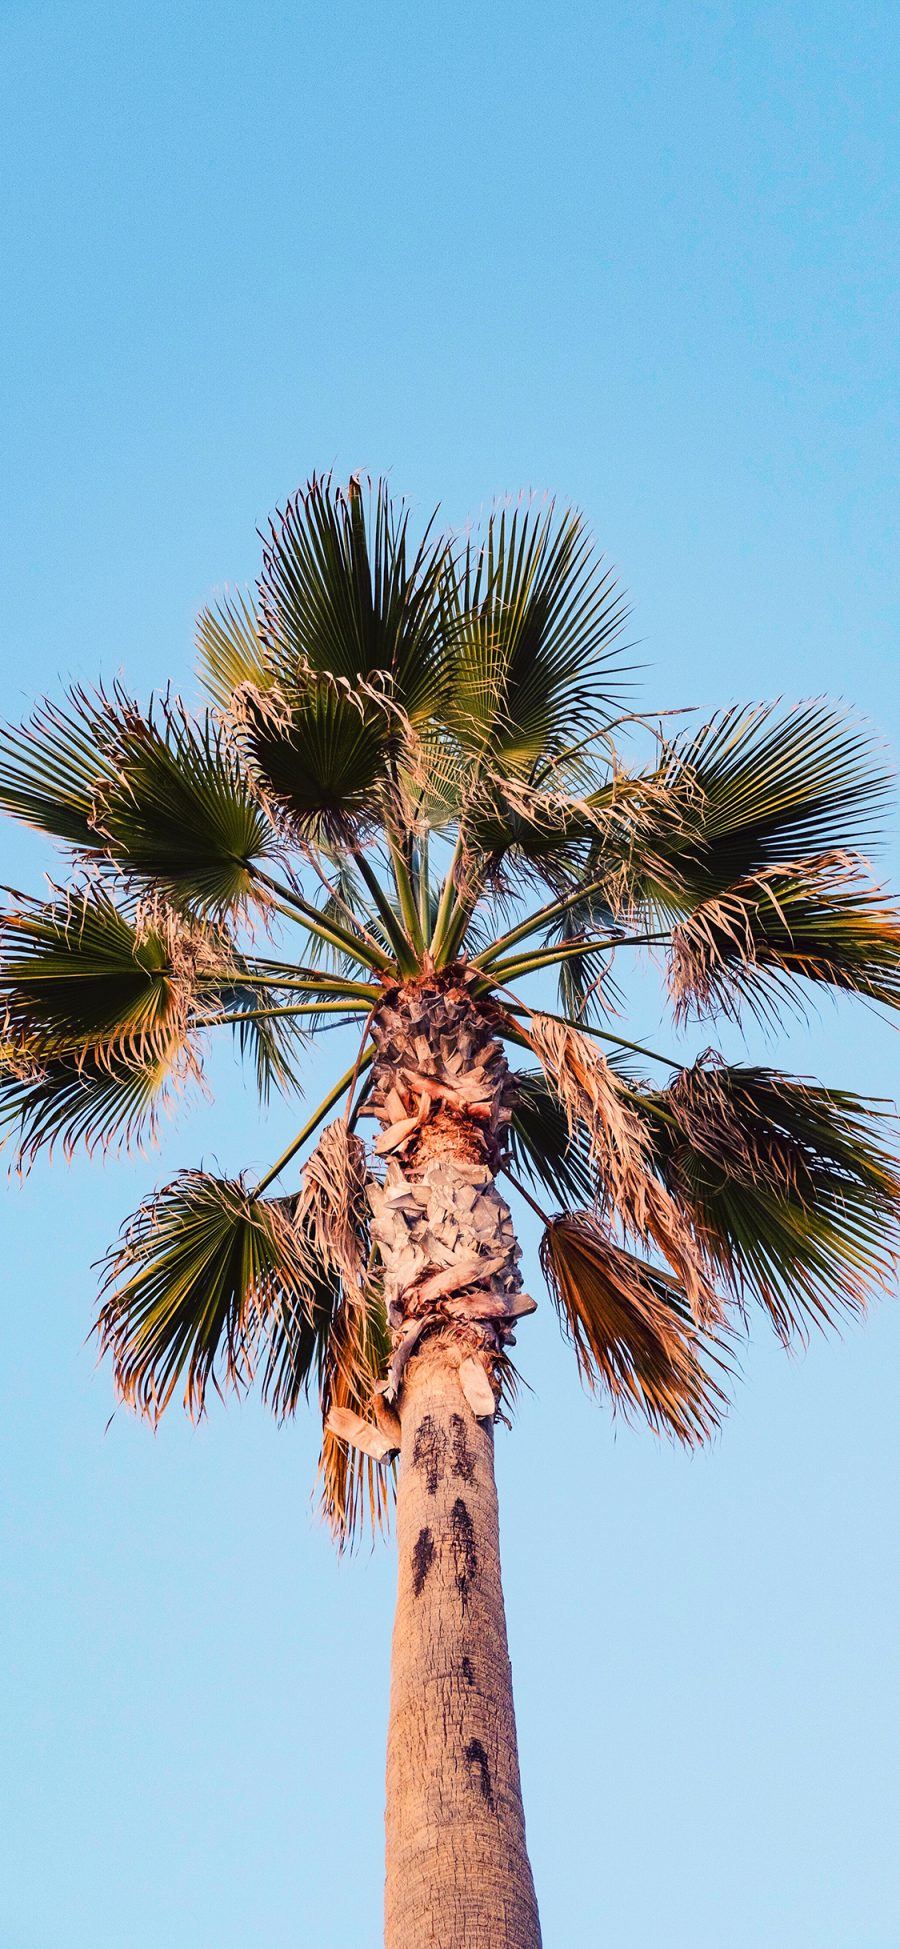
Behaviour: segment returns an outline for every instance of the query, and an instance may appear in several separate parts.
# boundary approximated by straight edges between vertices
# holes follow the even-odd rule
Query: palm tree
[[[893,1272],[900,1194],[885,1107],[705,1048],[689,1065],[625,1039],[613,970],[647,949],[663,962],[675,1020],[758,1016],[774,1024],[817,983],[895,1008],[900,1000],[900,920],[864,864],[887,785],[870,735],[826,703],[727,709],[686,730],[629,711],[620,596],[576,514],[528,504],[494,513],[479,536],[413,540],[386,488],[314,478],[270,526],[256,601],[234,595],[200,616],[198,648],[208,704],[193,714],[168,692],[143,709],[119,686],[45,703],[0,742],[0,802],[68,848],[67,878],[47,900],[12,895],[3,920],[3,1114],[22,1168],[52,1145],[107,1150],[151,1137],[162,1105],[199,1081],[206,1038],[228,1027],[255,1068],[260,1092],[298,1093],[308,1039],[336,1023],[352,1031],[351,1063],[260,1182],[186,1169],[142,1203],[107,1256],[97,1326],[121,1399],[155,1421],[178,1392],[197,1416],[211,1391],[258,1384],[279,1418],[315,1394],[322,1411],[321,1495],[340,1545],[387,1518],[395,1487],[399,1570],[388,1742],[386,1940],[390,1949],[533,1948],[541,1938],[525,1838],[499,1560],[492,1432],[515,1400],[514,1329],[529,1312],[508,1193],[540,1213],[543,1273],[583,1380],[620,1411],[693,1446],[718,1426],[738,1336],[756,1303],[785,1342],[861,1310]]]

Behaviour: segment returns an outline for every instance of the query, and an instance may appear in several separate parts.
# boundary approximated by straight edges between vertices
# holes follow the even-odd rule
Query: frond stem
[[[286,901],[288,909],[296,910],[290,917],[300,917],[310,933],[316,935],[329,945],[349,954],[364,968],[375,967],[384,972],[393,972],[393,964],[389,956],[373,942],[364,939],[361,933],[354,935],[337,924],[325,920],[308,902],[288,888],[282,886],[259,868],[254,866],[251,870],[255,878],[281,901]]]
[[[603,949],[643,945],[670,938],[667,934],[654,935],[596,938],[586,936],[579,940],[552,944],[535,950],[518,960],[514,957],[494,964],[487,972],[489,978],[518,979],[525,974]]]
[[[506,1164],[501,1164],[500,1169],[518,1193],[522,1196],[544,1225],[548,1226],[551,1222],[550,1216],[542,1208]]]
[[[198,986],[240,988],[245,986],[258,987],[281,991],[346,996],[363,1001],[376,1001],[382,991],[376,986],[335,976],[260,974],[240,971],[230,983],[219,976],[199,977]]]
[[[430,945],[432,956],[436,967],[443,965],[441,958],[449,923],[456,899],[455,875],[464,855],[464,839],[461,831],[459,831],[443,883]]]
[[[537,910],[516,926],[498,938],[474,958],[473,966],[488,968],[511,947],[548,923],[561,916],[580,901],[602,891],[605,882],[595,881],[571,891]]]
[[[514,997],[510,1005],[510,1013],[531,1017],[537,1014],[544,1014],[550,1019],[571,1028],[658,1063],[670,1069],[677,1069],[683,1066],[681,1061],[671,1057],[667,1057],[646,1047],[603,1030],[585,1021],[577,1021],[565,1015],[547,1010],[532,1009]]]
[[[415,973],[418,966],[413,944],[401,924],[387,895],[382,887],[374,870],[360,848],[352,844],[349,849],[359,872],[370,893],[402,972],[410,975]]]
[[[192,1020],[192,1027],[203,1028],[260,1020],[269,1020],[277,1017],[314,1016],[325,1014],[351,1015],[367,1011],[368,1006],[365,1001],[328,1001],[261,1008],[230,1014],[216,1014]]]
[[[407,934],[412,943],[418,957],[424,953],[426,942],[412,876],[400,843],[394,834],[386,825],[385,829],[400,909]]]
[[[427,943],[430,923],[429,841],[427,831],[422,831],[418,841],[417,880],[417,893],[420,927],[423,943]]]

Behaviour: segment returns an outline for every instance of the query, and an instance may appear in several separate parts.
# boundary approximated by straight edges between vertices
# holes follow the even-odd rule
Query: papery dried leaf
[[[566,1112],[570,1137],[575,1138],[580,1127],[587,1137],[591,1158],[598,1172],[600,1208],[618,1217],[625,1234],[645,1244],[655,1244],[685,1287],[696,1318],[714,1318],[718,1308],[707,1258],[701,1242],[678,1204],[653,1172],[648,1159],[648,1133],[619,1078],[587,1037],[551,1017],[532,1015],[527,1036]]]
[[[389,1518],[393,1481],[393,1467],[349,1445],[328,1423],[334,1409],[348,1412],[366,1422],[372,1420],[374,1390],[386,1371],[391,1348],[386,1316],[379,1297],[369,1291],[362,1304],[343,1303],[335,1315],[325,1351],[321,1393],[323,1435],[320,1465],[323,1510],[340,1549],[354,1544],[368,1519],[373,1530],[385,1528]]]
[[[327,1125],[305,1165],[297,1207],[298,1222],[307,1229],[314,1249],[324,1264],[339,1276],[348,1302],[358,1300],[365,1277],[368,1252],[368,1177],[365,1146],[341,1117]]]

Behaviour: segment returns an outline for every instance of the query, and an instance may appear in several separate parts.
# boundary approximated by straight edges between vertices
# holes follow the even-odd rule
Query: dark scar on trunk
[[[452,1475],[470,1483],[474,1476],[475,1468],[474,1459],[468,1449],[466,1438],[466,1426],[462,1416],[454,1412],[450,1417],[452,1456]]]
[[[420,1532],[412,1553],[413,1577],[413,1588],[415,1597],[419,1596],[423,1588],[434,1557],[434,1543],[431,1529],[425,1526]]]
[[[477,1563],[473,1524],[465,1503],[458,1497],[451,1510],[451,1550],[457,1589],[461,1597],[463,1609],[467,1606],[469,1590],[476,1577]]]
[[[472,1738],[465,1750],[465,1757],[468,1763],[478,1768],[480,1789],[485,1802],[493,1812],[495,1802],[487,1756],[482,1741]]]
[[[413,1448],[413,1467],[424,1472],[426,1490],[429,1495],[435,1496],[441,1478],[446,1447],[446,1436],[443,1429],[435,1423],[431,1415],[426,1414],[416,1429]]]
[[[474,1685],[474,1674],[471,1661],[468,1657],[464,1657],[461,1662],[461,1670],[462,1676],[466,1683],[470,1685]]]

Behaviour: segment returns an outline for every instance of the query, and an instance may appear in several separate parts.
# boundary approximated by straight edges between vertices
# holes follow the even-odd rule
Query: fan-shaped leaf
[[[145,717],[121,696],[117,701],[111,746],[116,760],[116,777],[98,788],[93,817],[99,846],[120,870],[167,893],[203,913],[222,914],[254,897],[252,863],[278,850],[277,837],[224,730],[207,714],[194,721],[177,705],[164,705]]]
[[[887,1141],[894,1124],[882,1108],[845,1091],[835,1091],[764,1068],[726,1065],[710,1052],[665,1091],[646,1094],[642,1107],[651,1128],[654,1163],[696,1226],[717,1272],[740,1304],[752,1299],[763,1306],[783,1340],[806,1337],[812,1324],[824,1327],[864,1310],[870,1293],[892,1280],[900,1235],[900,1183],[897,1160]]]
[[[102,1062],[112,1051],[126,1058],[165,1053],[184,1033],[198,973],[223,968],[222,946],[208,930],[160,908],[156,915],[135,918],[120,910],[102,889],[88,888],[48,903],[27,900],[0,919],[0,999],[5,1011],[5,1032],[11,1046],[30,1058],[94,1055]]]
[[[452,680],[447,720],[466,751],[490,757],[494,769],[523,774],[572,742],[573,724],[583,733],[611,716],[622,687],[622,662],[613,645],[628,614],[610,573],[597,558],[580,517],[570,511],[558,516],[552,504],[550,508],[524,507],[491,515],[483,540],[467,546],[460,571],[446,587],[447,629]]]
[[[660,772],[669,793],[682,803],[689,832],[668,855],[678,870],[683,896],[663,888],[663,899],[673,897],[674,907],[713,896],[740,879],[811,856],[856,846],[868,851],[880,838],[880,816],[892,783],[871,732],[829,703],[817,700],[784,711],[773,705],[734,708],[718,713],[699,729],[675,742]]]
[[[861,879],[861,864],[851,856],[833,855],[759,873],[700,905],[673,929],[669,984],[678,1016],[706,1016],[718,1010],[738,1018],[742,1002],[759,1016],[777,1016],[779,1000],[797,993],[797,984],[803,980],[853,992],[894,1007],[900,1006],[900,911]]]
[[[564,1330],[573,1343],[582,1377],[590,1387],[600,1387],[627,1418],[642,1415],[657,1432],[667,1432],[689,1446],[701,1444],[717,1428],[725,1396],[704,1366],[704,1347],[682,1289],[666,1275],[612,1243],[591,1213],[574,1213],[554,1219],[545,1232],[541,1250],[542,1263]]]
[[[363,684],[381,684],[411,722],[425,721],[436,708],[443,687],[438,581],[446,556],[445,543],[424,538],[413,555],[408,549],[408,510],[392,506],[387,484],[380,480],[366,497],[357,477],[344,490],[330,476],[312,478],[272,524],[259,586],[269,649],[282,693],[292,705],[294,687],[310,669],[342,681],[358,691]]]
[[[264,1351],[271,1390],[283,1401],[285,1388],[273,1378],[284,1355],[277,1338],[305,1312],[317,1333],[328,1325],[313,1285],[308,1244],[283,1201],[255,1198],[240,1180],[227,1180],[188,1170],[141,1205],[106,1258],[98,1328],[102,1353],[112,1353],[116,1387],[125,1402],[155,1420],[162,1414],[181,1378],[185,1380],[184,1402],[193,1416],[203,1413],[208,1390],[248,1384]],[[291,1350],[298,1359],[300,1342],[294,1337]]]
[[[214,608],[204,608],[198,619],[196,636],[199,659],[199,674],[206,690],[220,709],[228,711],[235,691],[248,684],[262,693],[276,680],[252,605],[244,593],[238,591],[225,596]]]
[[[40,1150],[60,1144],[67,1159],[82,1142],[89,1152],[137,1148],[154,1141],[159,1113],[187,1075],[196,1074],[196,1068],[182,1044],[175,1040],[169,1053],[133,1059],[114,1053],[101,1059],[60,1056],[30,1062],[18,1050],[11,1061],[8,1050],[0,1056],[0,1144],[15,1139],[19,1169],[32,1162]]]
[[[378,700],[349,693],[326,678],[311,674],[295,686],[290,699],[281,691],[265,694],[248,688],[236,701],[241,739],[249,761],[266,792],[274,797],[290,816],[302,836],[327,843],[378,819],[390,765],[398,751],[398,719]]]
[[[91,847],[97,842],[92,823],[96,792],[116,779],[116,766],[108,747],[108,721],[104,698],[74,688],[67,693],[67,709],[45,699],[22,727],[0,727],[0,806],[17,819],[74,845]]]

